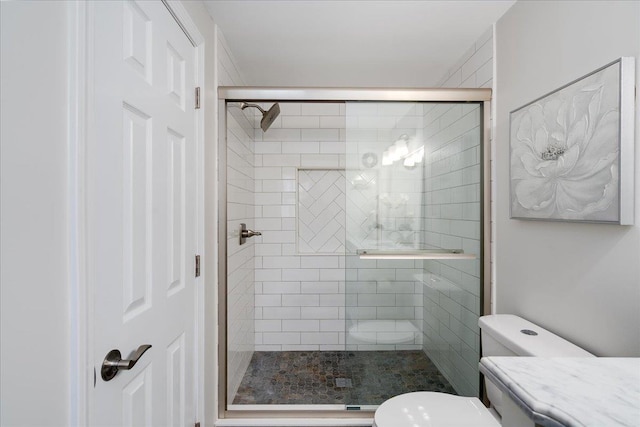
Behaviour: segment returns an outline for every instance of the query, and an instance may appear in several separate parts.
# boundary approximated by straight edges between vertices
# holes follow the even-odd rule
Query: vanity
[[[503,392],[503,404],[502,425],[506,427],[579,427],[587,426],[600,427],[617,426],[640,427],[640,358],[589,358],[503,357],[482,357],[479,370]]]

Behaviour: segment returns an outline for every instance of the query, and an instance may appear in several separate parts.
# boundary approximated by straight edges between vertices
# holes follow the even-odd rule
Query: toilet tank
[[[595,357],[594,355],[556,335],[518,316],[507,314],[497,314],[479,317],[479,324],[481,331],[482,356],[517,356],[540,357]],[[487,394],[492,406],[498,413],[502,414],[502,393],[492,382],[485,379]]]

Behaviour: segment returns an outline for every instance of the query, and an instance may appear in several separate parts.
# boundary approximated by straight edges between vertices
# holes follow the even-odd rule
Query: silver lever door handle
[[[135,352],[130,360],[123,360],[120,350],[115,349],[111,350],[106,356],[103,362],[101,370],[101,376],[104,381],[109,381],[115,377],[119,370],[129,370],[133,368],[143,354],[153,346],[149,345],[141,345]]]
[[[246,224],[241,222],[240,227],[239,244],[241,245],[245,243],[247,238],[249,238],[255,236],[262,236],[261,232],[251,230],[247,229]]]

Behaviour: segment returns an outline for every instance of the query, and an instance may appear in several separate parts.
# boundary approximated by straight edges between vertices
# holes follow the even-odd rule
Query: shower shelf
[[[463,249],[426,249],[408,250],[404,251],[400,250],[387,250],[365,249],[358,249],[357,253],[360,259],[402,259],[406,260],[417,259],[458,259],[465,260],[476,259],[478,255],[474,254],[464,253]]]

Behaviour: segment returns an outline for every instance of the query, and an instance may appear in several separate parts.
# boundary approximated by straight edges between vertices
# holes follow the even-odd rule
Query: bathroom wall
[[[421,262],[410,260],[362,260],[355,254],[358,249],[409,250],[421,247],[423,216],[424,174],[421,160],[405,166],[403,158],[385,165],[385,154],[398,147],[399,140],[407,145],[407,155],[414,159],[424,147],[423,124],[423,103],[356,102],[346,104],[347,132],[347,168],[346,172],[347,208],[347,282],[346,318],[347,350],[419,350],[422,346],[422,305]]]
[[[241,110],[238,105],[231,104],[227,110],[227,237],[227,331],[228,345],[227,364],[228,386],[227,391],[230,400],[234,396],[248,366],[254,350],[254,275],[253,266],[255,250],[254,243],[250,238],[245,245],[240,246],[238,238],[239,223],[245,223],[250,230],[255,227],[253,216],[255,200],[254,189],[254,167],[253,158],[255,109]],[[243,85],[244,81],[222,32],[218,29],[217,34],[218,64],[218,81],[221,86]]]
[[[280,115],[266,133],[262,133],[257,120],[255,153],[256,229],[264,234],[256,239],[256,350],[269,351],[308,350],[344,350],[346,345],[353,350],[387,350],[420,348],[421,334],[404,343],[389,344],[390,335],[396,335],[398,327],[407,329],[411,325],[394,320],[412,321],[419,330],[421,315],[421,287],[416,291],[413,276],[417,271],[413,262],[361,261],[353,256],[345,256],[345,247],[354,248],[365,242],[376,223],[367,224],[371,208],[363,212],[345,204],[357,202],[363,207],[373,199],[375,208],[380,183],[370,181],[380,167],[359,171],[361,154],[376,150],[370,137],[373,131],[374,145],[380,136],[378,159],[382,159],[382,151],[401,134],[408,132],[397,125],[422,116],[416,114],[402,122],[406,112],[390,116],[389,110],[378,111],[377,105],[349,115],[349,107],[342,103],[282,103]],[[361,325],[364,321],[389,320],[381,330],[372,329],[371,322]],[[353,169],[346,164],[349,157],[358,159]],[[389,131],[374,128],[387,120]],[[346,147],[344,141],[348,139],[362,144]],[[396,185],[407,188],[406,180],[396,180]],[[345,337],[345,329],[359,333],[349,337]],[[421,203],[417,203],[414,210],[420,218]],[[396,195],[390,186],[384,193]],[[348,131],[345,120],[350,122]]]
[[[71,425],[76,420],[78,395],[74,394],[79,366],[84,366],[73,351],[77,319],[72,314],[73,284],[69,246],[73,225],[70,218],[69,200],[72,195],[69,185],[71,152],[68,130],[69,96],[69,47],[67,31],[71,32],[69,19],[71,2],[0,2],[1,80],[1,179],[1,251],[0,271],[1,294],[0,399],[1,403],[0,424],[4,426],[54,426]]]
[[[467,253],[480,254],[481,166],[480,126],[481,114],[478,104],[426,104],[424,116],[426,148],[425,177],[426,181],[424,240],[426,247],[453,249],[462,249]],[[478,395],[479,331],[477,321],[480,311],[480,259],[460,261],[424,261],[424,351],[461,395]],[[493,82],[493,29],[489,28],[442,79],[441,87],[491,87]]]
[[[635,226],[514,220],[509,217],[509,112],[622,56],[636,57],[636,86],[640,81],[640,2],[583,1],[525,2],[516,3],[498,22],[496,27],[497,65],[496,167],[497,173],[497,257],[496,261],[497,312],[518,314],[601,356],[640,356],[640,223],[640,110],[636,97],[635,140]]]
[[[266,133],[260,129],[258,116],[255,125],[255,191],[256,195],[255,218],[255,229],[262,232],[262,236],[254,237],[256,249],[255,266],[255,349],[260,351],[315,350],[344,350],[344,301],[345,260],[344,253],[344,172],[345,158],[344,127],[344,103],[280,103],[281,113]],[[267,102],[262,108],[269,108],[272,104]]]

